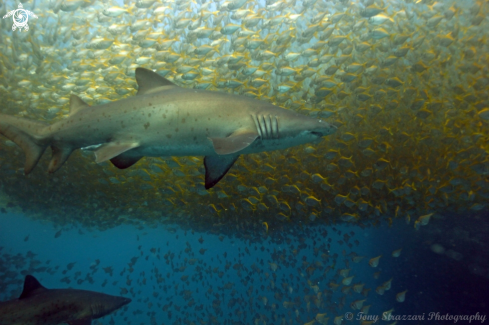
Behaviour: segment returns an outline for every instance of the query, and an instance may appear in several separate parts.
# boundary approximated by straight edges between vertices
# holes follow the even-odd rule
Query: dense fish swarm
[[[107,164],[95,165],[92,153],[77,152],[55,175],[48,175],[40,167],[27,177],[22,174],[23,152],[4,138],[0,146],[0,182],[11,206],[18,206],[28,213],[60,223],[79,223],[104,229],[125,222],[181,222],[208,229],[212,225],[216,232],[230,231],[225,225],[232,222],[234,232],[262,235],[288,222],[352,222],[365,226],[402,217],[416,227],[426,225],[433,214],[479,212],[486,209],[489,196],[488,128],[489,124],[487,17],[489,5],[484,1],[360,1],[217,1],[213,2],[140,0],[126,5],[99,1],[25,1],[24,6],[39,17],[29,19],[29,32],[11,31],[12,20],[2,19],[0,31],[0,112],[47,121],[63,118],[68,113],[69,94],[76,93],[91,105],[135,95],[134,70],[139,66],[149,68],[184,87],[223,91],[250,96],[308,115],[326,118],[339,126],[338,132],[317,144],[273,152],[243,156],[215,189],[204,191],[202,157],[156,159],[147,157],[130,169],[121,171]],[[13,2],[7,2],[0,9],[0,16],[17,7]],[[47,166],[46,154],[40,165]]]
[[[67,230],[61,235],[48,225],[38,225],[39,232],[28,234],[18,245],[28,242],[33,247],[39,247],[36,243],[58,242],[56,251],[37,250],[14,254],[9,248],[0,246],[0,301],[15,299],[21,294],[24,275],[33,274],[51,287],[93,290],[132,298],[133,302],[118,312],[100,320],[92,321],[93,325],[135,324],[139,325],[188,324],[258,325],[275,324],[332,324],[341,325],[346,312],[360,313],[380,316],[402,308],[423,294],[406,290],[404,279],[400,280],[392,270],[401,268],[404,262],[400,256],[407,258],[416,250],[409,246],[404,250],[385,246],[370,249],[364,232],[343,231],[326,225],[301,229],[299,225],[288,227],[288,232],[278,233],[259,242],[182,230],[169,227],[139,231],[134,229],[124,235],[124,241],[119,244],[120,236],[112,237],[113,233],[93,231],[86,233],[78,229]],[[67,244],[74,241],[78,243],[90,242],[91,247],[82,253],[88,256],[70,253],[79,251],[79,247]],[[354,320],[352,324],[368,325],[373,323]],[[431,228],[424,228],[420,233]]]

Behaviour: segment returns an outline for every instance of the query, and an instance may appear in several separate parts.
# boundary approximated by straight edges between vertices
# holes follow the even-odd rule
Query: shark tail
[[[16,117],[8,115],[0,114],[0,133],[23,149],[26,157],[24,172],[26,175],[30,173],[37,164],[49,144],[50,140],[43,136],[41,131],[48,125],[41,122],[32,121],[28,119]]]

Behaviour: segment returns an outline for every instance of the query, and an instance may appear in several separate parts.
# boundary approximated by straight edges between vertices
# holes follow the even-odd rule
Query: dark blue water
[[[137,229],[132,226],[122,226],[102,232],[83,229],[55,229],[52,224],[33,221],[21,215],[0,214],[0,233],[1,259],[0,270],[2,291],[0,299],[5,300],[17,297],[21,293],[24,274],[33,274],[47,288],[69,288],[92,290],[114,295],[123,295],[134,300],[120,311],[93,322],[97,324],[167,324],[214,322],[221,324],[251,323],[281,324],[283,319],[290,324],[305,323],[314,319],[318,313],[327,313],[331,325],[334,317],[353,312],[353,323],[358,323],[358,311],[349,307],[353,301],[366,299],[364,305],[371,305],[368,315],[381,317],[383,312],[393,309],[392,315],[422,315],[424,320],[397,323],[432,324],[455,323],[451,321],[429,319],[431,313],[458,315],[487,314],[489,301],[487,263],[482,260],[488,256],[479,242],[471,243],[464,232],[455,236],[452,229],[466,229],[460,220],[435,220],[418,231],[403,222],[364,229],[357,226],[314,226],[303,227],[291,224],[280,233],[256,242],[240,238],[231,238],[165,226]],[[350,268],[349,276],[354,275],[352,284],[365,283],[365,288],[371,288],[366,297],[351,290],[344,294],[338,270]],[[452,244],[463,256],[461,260],[434,253],[430,247],[435,243],[439,243],[448,249]],[[392,288],[382,295],[376,294],[376,288],[392,278]],[[382,254],[378,268],[368,266],[369,259]],[[396,294],[408,289],[405,303],[396,302]],[[477,238],[482,227],[469,228],[469,238]],[[352,254],[366,256],[360,263],[352,263]],[[402,247],[401,257],[393,258],[390,253]],[[315,284],[322,293],[320,303],[316,301]],[[276,263],[279,267],[274,273],[268,263]],[[340,285],[332,290],[331,281]],[[381,271],[377,280],[373,274]],[[75,264],[68,270],[69,263]]]

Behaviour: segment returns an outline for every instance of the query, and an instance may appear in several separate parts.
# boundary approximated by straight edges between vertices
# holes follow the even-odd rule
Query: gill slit
[[[254,123],[258,134],[261,139],[279,139],[279,118],[276,116],[267,115],[267,116],[262,115],[256,116],[258,115],[251,114]]]
[[[262,130],[261,129],[260,124],[256,116],[257,115],[252,114],[251,116],[255,124],[258,134],[259,134],[260,138],[263,138]]]

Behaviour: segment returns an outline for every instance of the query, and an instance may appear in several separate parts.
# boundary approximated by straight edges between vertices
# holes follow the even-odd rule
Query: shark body
[[[109,295],[92,291],[69,289],[47,289],[40,284],[33,276],[27,275],[25,279],[23,291],[19,298],[4,302],[0,302],[0,325],[52,325],[66,323],[70,325],[90,325],[92,320],[100,318],[131,302],[128,298]]]
[[[85,148],[94,150],[97,163],[109,160],[117,167],[123,169],[131,166],[144,156],[160,157],[165,156],[205,156],[204,163],[206,168],[205,187],[210,189],[222,178],[240,155],[287,148],[314,141],[336,131],[336,127],[322,120],[314,119],[268,103],[247,97],[224,93],[182,88],[153,72],[143,68],[136,68],[138,91],[136,96],[100,105],[90,106],[73,94],[70,99],[70,116],[51,125],[13,116],[0,114],[0,132],[23,149],[26,155],[25,174],[31,173],[48,145],[52,150],[52,158],[49,165],[48,171],[52,173],[59,169],[75,149]]]

